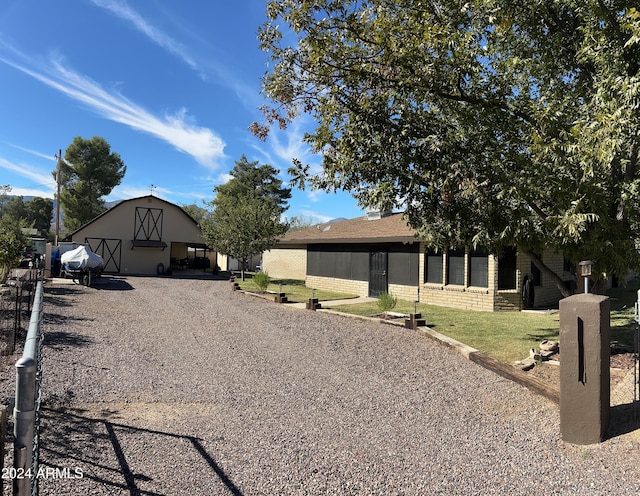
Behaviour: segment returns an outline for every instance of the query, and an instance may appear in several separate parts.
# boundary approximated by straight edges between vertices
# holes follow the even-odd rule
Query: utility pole
[[[56,210],[55,233],[55,246],[58,246],[59,242],[59,235],[60,231],[59,227],[60,217],[60,203],[61,181],[61,159],[62,161],[61,152],[61,148],[57,156],[56,155],[57,160],[56,175],[57,190],[56,199]]]

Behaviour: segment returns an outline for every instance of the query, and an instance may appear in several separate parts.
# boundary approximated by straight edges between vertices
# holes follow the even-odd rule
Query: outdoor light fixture
[[[581,276],[585,278],[584,286],[584,290],[585,294],[589,292],[589,278],[592,273],[592,266],[593,262],[589,260],[585,260],[587,261],[582,261],[578,264],[580,267],[581,272]]]

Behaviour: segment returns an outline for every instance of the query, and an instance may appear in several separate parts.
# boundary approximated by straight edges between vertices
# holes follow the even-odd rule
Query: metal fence
[[[639,426],[640,418],[640,290],[637,291],[637,300],[635,304],[635,319],[634,340],[633,349],[631,353],[627,352],[612,358],[611,379],[611,407],[619,407],[625,405],[632,405],[632,421]]]
[[[13,269],[10,274],[5,285],[0,289],[0,352],[4,355],[11,355],[16,352],[17,344],[22,342],[26,335],[26,327],[29,321],[29,315],[35,294],[35,290],[38,280],[42,280],[43,272],[37,269]]]
[[[41,279],[36,284],[30,321],[22,356],[16,363],[16,383],[14,415],[14,469],[16,476],[13,480],[13,495],[38,495],[39,448],[40,390],[42,375],[42,348],[44,340],[43,323],[43,283]]]

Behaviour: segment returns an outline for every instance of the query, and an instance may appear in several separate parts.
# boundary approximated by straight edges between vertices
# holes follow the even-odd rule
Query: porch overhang
[[[132,240],[132,244],[131,249],[138,248],[158,248],[164,250],[167,246],[166,242],[155,240]]]

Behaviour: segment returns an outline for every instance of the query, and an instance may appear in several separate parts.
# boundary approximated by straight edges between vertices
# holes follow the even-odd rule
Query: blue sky
[[[51,172],[55,167],[55,155],[61,148],[63,154],[75,136],[105,138],[127,165],[127,173],[122,183],[105,200],[127,199],[151,193],[181,206],[213,199],[213,187],[228,180],[228,173],[241,155],[278,168],[285,183],[289,179],[286,173],[293,157],[318,166],[321,158],[311,155],[301,140],[304,130],[314,124],[306,117],[285,131],[276,131],[266,143],[257,139],[246,128],[261,117],[258,108],[264,101],[260,92],[260,78],[267,69],[267,55],[259,50],[256,34],[264,19],[265,4],[259,0],[166,2],[161,0],[67,0],[60,2],[33,0],[3,0],[0,18],[0,185],[11,184],[13,195],[53,197],[56,188]],[[348,193],[329,194],[294,190],[287,216],[300,216],[320,223],[336,217],[353,218],[364,214]]]

